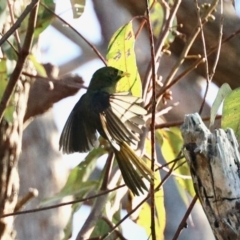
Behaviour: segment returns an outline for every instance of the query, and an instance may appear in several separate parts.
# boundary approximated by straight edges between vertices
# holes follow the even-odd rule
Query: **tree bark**
[[[14,98],[16,106],[13,115],[13,119],[12,123],[2,120],[0,124],[0,184],[1,188],[0,193],[0,215],[14,212],[15,207],[17,203],[18,198],[19,186],[18,163],[18,159],[20,154],[21,149],[23,126],[23,120],[27,104],[28,96],[30,85],[29,81],[24,81],[18,80],[17,85],[18,91],[15,91]],[[13,226],[14,217],[10,217],[6,218],[0,218],[0,239],[9,240],[15,238],[15,232]]]
[[[195,190],[204,210],[215,236],[219,240],[224,240],[228,239],[235,240],[239,239],[240,233],[240,214],[239,210],[240,200],[239,202],[240,195],[239,191],[240,187],[240,156],[238,150],[239,146],[232,129],[228,129],[225,131],[222,129],[218,129],[211,133],[204,124],[198,114],[191,114],[186,116],[182,129],[182,133],[186,147],[185,156],[189,164],[194,185]]]

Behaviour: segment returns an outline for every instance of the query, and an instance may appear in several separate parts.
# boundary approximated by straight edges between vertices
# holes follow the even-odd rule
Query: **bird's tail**
[[[136,155],[134,151],[130,148],[128,144],[124,142],[122,142],[118,145],[120,145],[120,151],[119,151],[115,149],[115,153],[118,164],[122,174],[124,180],[126,184],[133,193],[134,195],[138,195],[144,191],[142,190],[148,190],[148,189],[145,184],[143,178],[148,180],[150,183],[154,177],[153,173],[152,171],[142,159]]]

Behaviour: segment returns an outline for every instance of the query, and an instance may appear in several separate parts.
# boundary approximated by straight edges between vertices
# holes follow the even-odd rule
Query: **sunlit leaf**
[[[71,0],[72,9],[73,13],[73,18],[79,18],[82,14],[84,10],[85,4],[85,0]]]
[[[156,225],[155,225],[157,237],[157,239],[164,239],[164,231],[166,223],[166,214],[164,202],[164,193],[163,188],[160,188],[159,190],[155,192],[154,197],[155,195],[155,206],[156,212],[155,221]],[[151,235],[151,230],[150,226],[151,222],[150,219],[151,213],[151,209],[148,203],[144,203],[140,209],[139,212],[136,223],[144,228],[147,233],[147,235]],[[147,156],[151,156],[151,143],[149,139],[145,139],[145,151]],[[155,188],[161,183],[161,179],[159,171],[154,172],[155,181],[154,179],[154,184]],[[150,168],[151,166],[151,161],[146,161],[146,162]]]
[[[240,138],[240,94],[240,88],[238,88],[234,90],[225,98],[224,104],[223,102],[222,120],[221,124],[224,129],[228,128],[232,128],[233,129],[238,140],[239,142]]]
[[[230,84],[224,83],[220,88],[214,101],[211,109],[210,124],[210,126],[212,126],[215,120],[215,118],[217,114],[219,108],[225,98],[230,94],[232,90],[230,86],[228,85]]]
[[[139,215],[139,217],[137,221],[138,225],[142,226],[145,229],[148,236],[151,236],[151,225],[150,227],[151,221],[150,222],[151,216],[151,208],[149,204],[150,203],[145,202],[142,206],[141,211]],[[155,217],[155,223],[156,235],[156,239],[160,240],[164,240],[164,227],[162,231],[162,228],[164,226],[165,226],[166,220],[164,215],[162,220],[160,215],[159,217]],[[159,221],[160,219],[163,225],[162,227],[159,225]],[[156,204],[156,208],[158,204],[158,202],[157,201]]]
[[[45,69],[42,64],[39,63],[34,55],[30,54],[28,56],[29,59],[33,64],[38,74],[39,75],[43,77],[47,77],[47,74]]]
[[[157,131],[157,139],[159,143],[160,141],[161,151],[163,156],[166,162],[168,162],[176,158],[181,150],[182,146],[183,146],[183,142],[180,130],[176,127],[172,127],[168,129],[162,129]],[[187,164],[185,158],[184,159],[178,160],[176,165],[175,166],[175,170],[173,171],[174,177],[179,184],[192,196],[195,196],[195,193],[188,165]],[[168,165],[169,170],[170,169],[173,163],[172,163]]]
[[[164,15],[166,11],[164,11],[164,9],[159,1],[154,0],[150,0],[149,2],[150,10],[150,19],[152,27],[153,33],[153,35],[157,38],[158,38],[162,30],[162,28],[165,16]],[[177,30],[177,19],[178,18],[174,17],[171,29],[169,32],[165,42],[165,46],[169,47],[169,44],[173,42],[175,38],[175,34],[173,34],[173,30]]]
[[[152,26],[153,31],[153,35],[156,37],[159,37],[160,33],[161,32],[164,19],[164,13],[163,9],[161,5],[158,1],[151,0],[150,2],[149,0],[150,10],[150,18]]]
[[[142,97],[142,89],[141,80],[138,71],[136,63],[136,58],[134,49],[135,39],[134,33],[132,27],[132,21],[117,30],[111,39],[108,47],[107,58],[108,65],[129,73],[130,75],[123,78],[119,81],[117,88],[118,92],[130,91],[134,96]]]

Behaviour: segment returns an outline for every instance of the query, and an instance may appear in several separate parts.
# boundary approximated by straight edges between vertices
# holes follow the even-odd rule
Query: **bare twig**
[[[103,191],[99,193],[89,197],[75,200],[62,203],[58,204],[55,204],[50,206],[33,209],[22,211],[15,212],[1,215],[0,218],[3,218],[11,216],[21,215],[25,214],[32,213],[49,210],[52,209],[61,207],[77,203],[82,202],[87,202],[91,200],[92,199],[97,198],[104,195],[117,190],[118,189],[126,186],[127,185],[123,184],[121,185],[109,190]]]
[[[167,85],[171,82],[174,77],[187,56],[190,49],[194,42],[200,31],[198,24],[197,25],[194,29],[185,46],[175,65],[172,69],[164,84]],[[214,0],[209,8],[205,14],[202,19],[202,23],[203,25],[206,23],[209,16],[214,10],[216,7],[218,3],[218,0]],[[162,89],[159,93],[161,96],[163,93]]]
[[[28,26],[27,30],[22,49],[19,53],[18,60],[15,68],[10,78],[7,86],[5,90],[2,98],[0,104],[0,123],[2,119],[5,109],[9,103],[12,94],[14,90],[16,84],[20,76],[26,59],[29,53],[31,46],[33,37],[34,29],[36,25],[37,14],[38,8],[38,0],[33,0],[31,4],[28,5],[24,12],[28,9],[28,10],[25,16],[29,13],[29,9],[32,10],[29,17]],[[24,19],[22,13],[21,17],[22,21]],[[19,24],[17,20],[14,25],[17,23]],[[12,27],[10,30],[14,27],[12,25]],[[2,38],[0,41],[1,46],[1,42]],[[13,29],[15,30],[17,27]]]
[[[104,64],[106,66],[107,64],[104,58],[94,45],[92,44],[80,33],[67,22],[65,20],[55,13],[50,9],[43,3],[41,2],[40,4],[43,6],[57,18],[61,20],[61,21],[73,31],[88,44],[90,48],[94,51],[99,58]]]
[[[21,199],[18,202],[15,207],[14,211],[16,211],[16,212],[20,210],[23,206],[33,198],[37,197],[38,195],[38,190],[35,188],[30,188],[28,193]]]
[[[15,32],[17,28],[19,28],[22,22],[26,17],[33,9],[38,2],[40,0],[32,0],[32,1],[26,8],[18,19],[14,24],[4,35],[0,40],[0,46]]]
[[[8,8],[9,8],[9,12],[11,20],[12,25],[14,25],[15,21],[13,10],[12,2],[9,2],[12,0],[7,0]],[[21,48],[20,42],[20,39],[19,34],[17,28],[14,33],[15,38],[16,40],[16,42],[18,49],[19,52]]]
[[[183,124],[183,121],[177,121],[175,122],[162,123],[154,126],[156,127],[154,128],[158,129],[167,128],[175,126],[179,126]],[[201,119],[204,121],[209,121],[210,119],[210,117],[205,117]],[[216,119],[221,119],[221,117],[223,116],[220,115],[216,116]]]
[[[222,0],[220,0],[220,12],[221,16],[219,34],[219,38],[217,46],[217,52],[214,63],[211,73],[209,73],[208,66],[207,54],[205,42],[202,25],[201,22],[199,6],[198,5],[197,0],[195,0],[198,11],[199,18],[199,22],[201,29],[204,54],[204,56],[206,60],[206,71],[207,83],[203,99],[199,112],[199,114],[201,114],[205,103],[206,101],[207,94],[209,90],[209,86],[211,81],[212,81],[219,59],[221,48],[222,43],[223,27],[223,5]]]
[[[121,232],[116,229],[115,228],[114,233],[117,235],[118,239],[123,240],[127,240],[122,234]],[[112,222],[107,218],[103,216],[102,219],[108,224],[110,228],[114,228],[114,226]]]
[[[96,200],[90,214],[87,218],[83,226],[79,232],[77,236],[76,240],[80,240],[89,239],[93,231],[97,221],[100,219],[101,215],[108,198],[108,194],[105,194],[100,197],[96,198]],[[106,170],[107,174],[105,175],[107,179],[109,170],[111,167],[114,157],[114,152],[110,153],[106,162]],[[100,192],[105,190],[107,186],[107,180],[103,181]]]
[[[195,0],[195,3],[197,11],[197,16],[199,24],[201,36],[202,43],[203,49],[204,60],[206,73],[206,87],[202,103],[200,108],[199,113],[201,115],[204,105],[206,101],[207,94],[209,89],[210,81],[211,81],[209,73],[209,68],[207,52],[206,47],[206,43],[204,34],[202,21],[201,17],[200,8],[198,4],[198,0]]]
[[[169,15],[169,16],[164,24],[163,29],[161,32],[160,38],[159,39],[159,43],[156,49],[155,58],[155,62],[159,61],[161,57],[162,53],[162,49],[164,45],[166,39],[168,35],[170,27],[171,27],[177,11],[179,7],[182,0],[176,0],[171,8]],[[150,65],[147,71],[147,74],[143,83],[143,99],[145,100],[147,95],[147,91],[148,91],[151,78],[152,74],[151,70],[151,66]]]
[[[183,218],[178,227],[177,231],[176,231],[174,236],[172,240],[177,240],[183,228],[186,228],[187,224],[187,222],[186,224],[187,219],[191,213],[194,206],[198,198],[197,195],[195,195],[185,214]]]
[[[152,106],[151,127],[151,169],[154,173],[155,161],[155,122],[156,102],[156,73],[154,45],[154,42],[152,28],[151,24],[149,8],[149,4],[148,0],[146,0],[147,26],[148,26],[150,45],[151,55],[151,59],[152,79],[152,102],[151,100]],[[150,185],[150,192],[151,198],[150,196],[151,206],[151,228],[152,240],[156,240],[155,218],[155,204],[154,183],[154,178]]]

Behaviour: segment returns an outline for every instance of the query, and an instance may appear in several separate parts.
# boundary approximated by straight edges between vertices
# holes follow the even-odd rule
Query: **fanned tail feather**
[[[147,179],[150,183],[154,177],[152,171],[142,159],[138,157],[128,145],[124,142],[123,142],[119,144],[121,150],[119,151],[115,150],[116,158],[124,180],[126,184],[129,188],[135,195],[139,195],[140,192],[143,193],[143,190],[147,190],[147,188],[144,182],[143,178]]]

